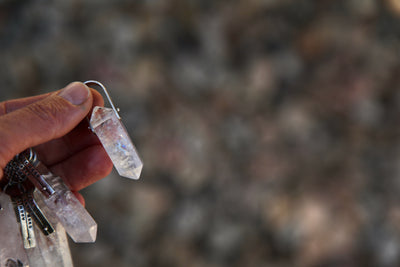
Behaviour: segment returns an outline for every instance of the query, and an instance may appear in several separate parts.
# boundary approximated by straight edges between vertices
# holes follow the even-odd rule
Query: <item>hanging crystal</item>
[[[84,84],[95,84],[101,87],[104,91],[112,108],[110,108],[95,106],[93,109],[90,120],[90,125],[92,130],[98,137],[114,165],[120,176],[122,176],[133,179],[139,179],[143,166],[143,164],[137,152],[135,147],[128,134],[126,129],[122,123],[120,117],[109,96],[107,91],[103,85],[96,81],[88,81]]]
[[[142,162],[125,128],[121,122],[116,116],[113,110],[110,108],[99,107],[94,107],[90,121],[91,127],[98,137],[114,165],[119,174],[120,175],[128,178],[139,179],[140,174],[143,166]]]

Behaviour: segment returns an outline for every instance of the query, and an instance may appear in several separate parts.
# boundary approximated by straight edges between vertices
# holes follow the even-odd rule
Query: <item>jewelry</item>
[[[71,237],[73,241],[78,243],[95,242],[97,233],[97,224],[91,216],[65,184],[62,178],[52,173],[38,158],[34,150],[30,148],[15,156],[7,165],[4,170],[5,185],[0,193],[0,238],[8,242],[0,242],[0,266],[46,266],[50,267],[57,266],[73,266],[65,231]],[[85,82],[86,86],[96,85],[102,88],[112,108],[95,106],[89,120],[90,129],[96,134],[120,175],[134,179],[139,179],[143,164],[137,152],[105,87],[100,82],[91,80]]]

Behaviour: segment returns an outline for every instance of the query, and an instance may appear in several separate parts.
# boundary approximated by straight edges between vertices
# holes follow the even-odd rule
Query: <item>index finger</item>
[[[16,99],[10,100],[5,101],[0,103],[0,116],[9,113],[13,111],[24,107],[30,104],[34,103],[43,99],[50,95],[52,93],[45,93],[45,94],[34,96]]]

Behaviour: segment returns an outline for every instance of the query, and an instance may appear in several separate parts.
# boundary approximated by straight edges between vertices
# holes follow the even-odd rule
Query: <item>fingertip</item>
[[[89,99],[90,95],[90,89],[84,84],[80,82],[72,82],[62,90],[57,94],[69,102],[74,105],[81,105],[85,103]]]
[[[85,207],[85,200],[83,196],[78,192],[77,191],[73,191],[73,193],[80,203]]]

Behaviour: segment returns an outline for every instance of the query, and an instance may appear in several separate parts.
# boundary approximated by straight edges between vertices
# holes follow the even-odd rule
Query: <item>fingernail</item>
[[[71,103],[75,105],[80,105],[84,103],[89,97],[90,92],[88,87],[82,83],[78,82],[74,82],[70,84],[59,93],[59,95]]]

